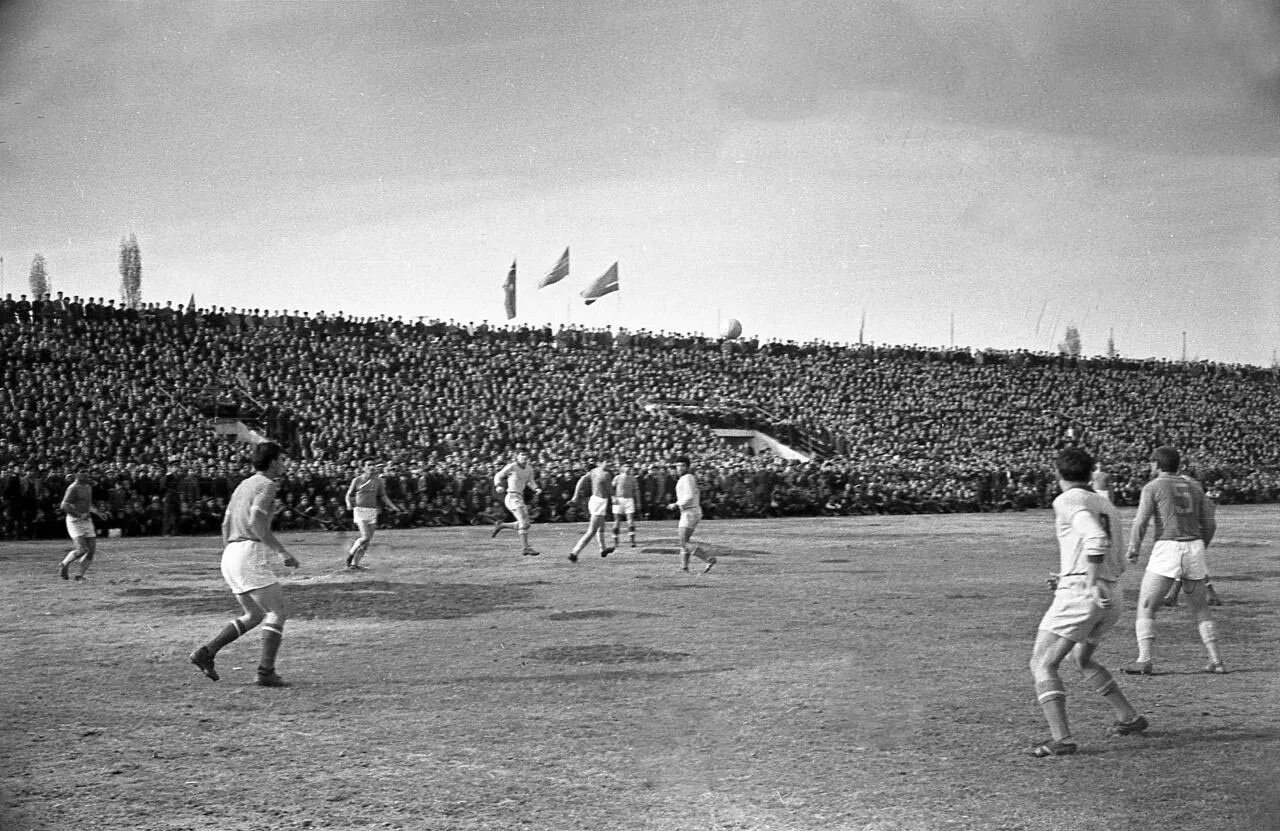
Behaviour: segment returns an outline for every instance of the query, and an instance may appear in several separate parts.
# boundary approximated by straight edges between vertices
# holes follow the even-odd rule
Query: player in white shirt
[[[1055,459],[1062,493],[1054,500],[1055,527],[1059,545],[1059,570],[1053,602],[1042,618],[1030,661],[1037,697],[1053,737],[1027,751],[1034,757],[1069,755],[1078,751],[1068,723],[1065,688],[1059,673],[1060,662],[1071,655],[1083,674],[1085,683],[1110,705],[1116,718],[1108,733],[1119,736],[1146,731],[1149,722],[1133,708],[1108,670],[1092,657],[1102,638],[1120,618],[1123,593],[1117,584],[1126,567],[1124,536],[1119,514],[1111,502],[1095,493],[1089,484],[1094,461],[1088,452],[1075,446],[1062,450]]]
[[[515,522],[496,521],[492,536],[496,537],[503,529],[512,529],[517,531],[522,539],[524,556],[536,556],[541,554],[529,545],[529,528],[531,524],[529,509],[524,498],[525,489],[532,488],[535,494],[541,494],[541,488],[537,480],[536,472],[530,463],[529,456],[526,451],[521,450],[516,453],[515,460],[501,469],[494,477],[494,484],[498,491],[504,494],[504,506],[515,516]]]
[[[688,571],[691,557],[696,557],[706,563],[702,573],[710,571],[717,561],[716,557],[705,555],[701,546],[691,543],[691,537],[702,517],[702,511],[700,505],[700,491],[696,477],[691,471],[689,457],[681,456],[676,459],[674,467],[677,478],[676,487],[676,501],[667,507],[672,510],[679,509],[680,517],[678,525],[680,548],[682,559],[681,571]]]

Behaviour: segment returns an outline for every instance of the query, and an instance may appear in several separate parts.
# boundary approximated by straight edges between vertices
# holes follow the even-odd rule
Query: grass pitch
[[[678,572],[674,523],[640,525],[640,545],[601,559],[591,547],[575,565],[564,556],[584,526],[534,526],[540,557],[521,557],[514,534],[491,539],[488,528],[379,531],[364,574],[341,570],[350,534],[285,535],[303,567],[285,581],[292,612],[278,666],[287,690],[252,686],[261,634],[251,633],[218,655],[221,682],[209,682],[186,656],[238,612],[219,575],[217,538],[103,539],[89,582],[58,580],[61,540],[0,544],[5,600],[0,610],[0,829],[631,829],[853,829],[883,831],[1203,828],[1280,830],[1280,658],[1275,579],[1280,576],[1280,507],[1223,508],[1211,562],[1224,606],[1215,609],[1228,676],[1202,675],[1203,651],[1184,605],[1160,614],[1155,676],[1119,679],[1153,728],[1144,736],[1108,739],[1109,710],[1069,670],[1065,675],[1079,756],[1034,761],[1022,751],[1047,735],[1027,667],[1035,627],[1050,598],[1042,582],[1057,563],[1049,513],[703,522],[698,534],[720,561],[707,575]],[[1132,613],[1140,573],[1125,575],[1126,616],[1099,654],[1113,668],[1133,658]]]

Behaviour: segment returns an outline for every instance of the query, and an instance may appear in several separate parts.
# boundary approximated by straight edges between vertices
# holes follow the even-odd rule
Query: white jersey
[[[1087,560],[1090,555],[1101,555],[1104,559],[1098,566],[1097,574],[1100,579],[1115,582],[1124,573],[1126,565],[1123,529],[1118,511],[1108,500],[1091,490],[1083,487],[1072,487],[1054,499],[1055,526],[1060,548],[1059,577],[1085,575],[1087,568]]]
[[[678,479],[676,486],[676,503],[681,510],[688,510],[700,507],[700,493],[696,477],[691,473],[686,473]]]
[[[504,488],[509,494],[522,495],[525,489],[531,485],[535,484],[536,473],[532,465],[522,467],[513,461],[503,468],[494,478],[495,486],[499,488]]]

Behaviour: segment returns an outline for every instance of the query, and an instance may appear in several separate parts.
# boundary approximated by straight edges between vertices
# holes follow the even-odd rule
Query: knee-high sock
[[[1135,631],[1138,647],[1138,662],[1153,661],[1153,647],[1155,636],[1155,625],[1154,618],[1138,617],[1135,621]]]
[[[1204,620],[1199,622],[1197,626],[1200,637],[1205,646],[1207,652],[1211,661],[1217,663],[1221,663],[1216,642],[1216,626],[1214,620]]]
[[[246,632],[253,628],[253,624],[246,623],[237,618],[229,623],[211,640],[206,644],[206,648],[211,655],[215,655],[220,649],[242,636]]]
[[[265,670],[274,670],[276,657],[282,641],[284,622],[263,624],[262,652],[259,667]]]
[[[1137,715],[1111,674],[1106,668],[1100,665],[1096,665],[1084,671],[1084,679],[1086,684],[1106,700],[1121,721],[1129,721]]]
[[[1066,696],[1063,684],[1059,678],[1037,682],[1036,687],[1037,697],[1054,739],[1059,741],[1070,740],[1071,737],[1066,710]]]

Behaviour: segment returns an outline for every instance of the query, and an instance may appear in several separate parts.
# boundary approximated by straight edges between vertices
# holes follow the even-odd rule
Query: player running
[[[1037,697],[1053,736],[1027,752],[1037,758],[1075,754],[1078,749],[1069,729],[1064,685],[1059,673],[1060,663],[1069,655],[1073,656],[1088,686],[1104,698],[1118,718],[1108,732],[1119,737],[1147,730],[1149,721],[1132,707],[1107,669],[1092,657],[1103,636],[1114,626],[1121,614],[1122,592],[1116,584],[1125,570],[1123,532],[1118,511],[1109,501],[1092,491],[1089,482],[1094,460],[1082,448],[1070,447],[1059,452],[1056,463],[1061,494],[1053,502],[1055,528],[1059,544],[1059,574],[1052,604],[1041,619],[1030,663]]]
[[[574,546],[567,558],[572,562],[577,562],[579,554],[593,538],[597,538],[601,558],[606,557],[616,549],[605,545],[605,532],[608,511],[613,494],[613,475],[603,457],[594,457],[595,466],[578,480],[573,497],[574,502],[586,501],[589,520],[587,529]]]
[[[612,480],[614,524],[612,531],[614,549],[618,548],[620,531],[624,515],[627,523],[630,547],[636,548],[636,518],[639,502],[639,485],[630,463],[622,463],[619,472]]]
[[[73,476],[59,507],[66,514],[66,529],[75,547],[60,561],[59,574],[64,581],[69,579],[69,568],[74,563],[80,563],[74,580],[83,581],[96,553],[96,530],[93,523],[92,492],[92,481],[87,471],[79,470]]]
[[[674,467],[677,478],[676,487],[676,501],[668,505],[669,510],[679,509],[680,517],[678,525],[680,550],[682,558],[681,570],[688,572],[691,556],[706,562],[703,573],[710,571],[717,561],[717,557],[704,555],[701,545],[691,544],[691,537],[702,517],[702,511],[700,505],[700,491],[696,477],[691,471],[689,457],[681,456],[676,459]]]
[[[535,495],[540,494],[542,490],[538,483],[536,472],[529,462],[529,454],[521,449],[515,456],[515,460],[501,469],[494,477],[494,484],[498,491],[504,494],[504,506],[515,516],[515,522],[496,521],[492,535],[495,538],[503,529],[515,529],[519,534],[523,544],[522,555],[527,556],[537,556],[541,553],[532,548],[529,543],[530,513],[523,494],[527,489],[532,488]]]
[[[1217,674],[1226,672],[1216,641],[1216,626],[1209,611],[1206,585],[1208,578],[1206,551],[1217,530],[1214,503],[1207,498],[1198,482],[1178,473],[1182,459],[1175,447],[1161,446],[1152,455],[1154,478],[1143,487],[1128,549],[1128,561],[1136,563],[1147,527],[1154,519],[1155,537],[1141,585],[1135,624],[1138,654],[1134,663],[1123,668],[1125,673],[1149,675],[1153,673],[1153,646],[1155,638],[1155,616],[1176,581],[1180,580],[1199,634],[1209,659],[1204,671]]]
[[[270,559],[273,553],[280,555],[286,566],[297,567],[299,563],[272,532],[271,524],[278,507],[276,499],[277,480],[283,476],[286,461],[281,446],[273,442],[263,442],[254,448],[252,462],[256,473],[239,484],[228,502],[222,525],[222,534],[225,546],[221,561],[221,573],[243,610],[243,614],[225,626],[214,638],[191,653],[189,659],[212,681],[220,680],[214,664],[219,650],[262,623],[263,633],[260,658],[256,676],[257,685],[267,687],[288,686],[275,671],[275,662],[282,640],[287,608],[282,588],[272,570]]]
[[[360,535],[353,544],[346,559],[346,568],[350,570],[367,570],[361,563],[368,550],[376,530],[380,504],[398,513],[400,508],[388,498],[385,480],[375,470],[375,462],[367,459],[362,466],[362,472],[353,478],[345,495],[346,507],[351,512]]]

